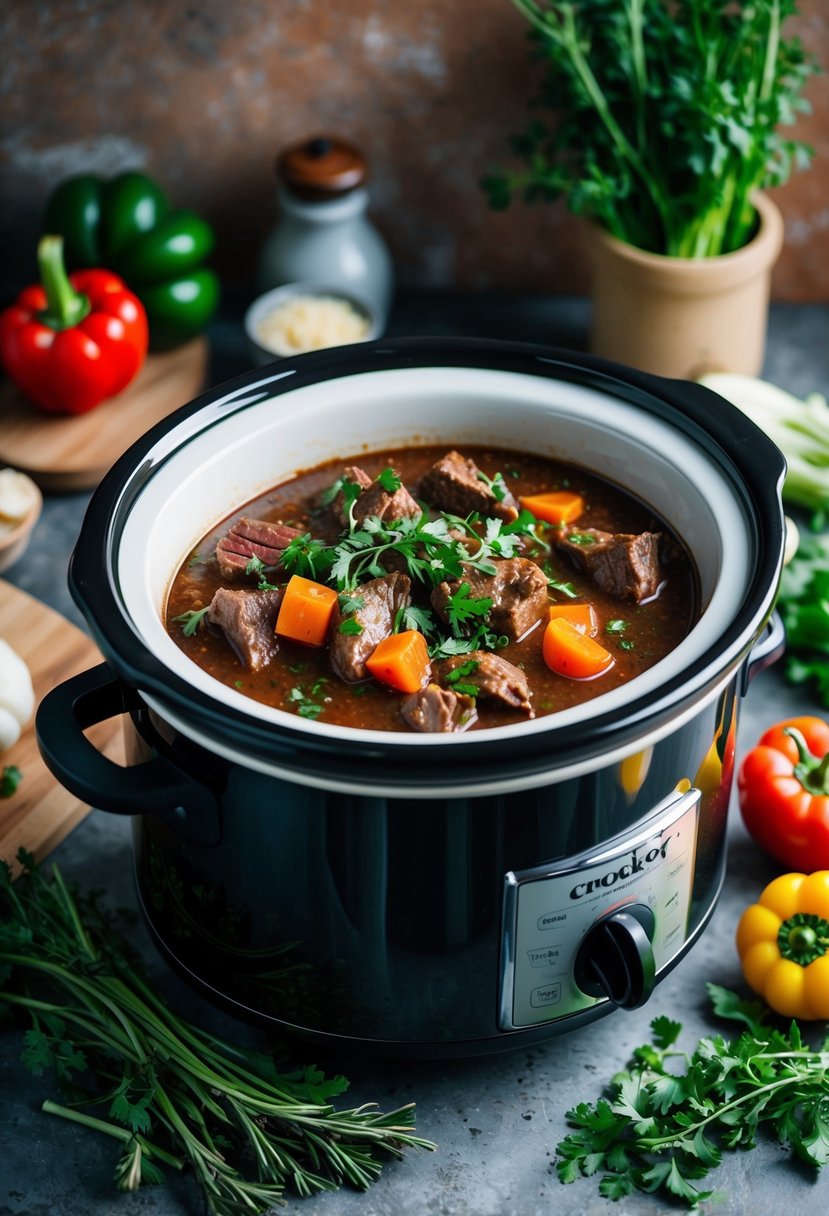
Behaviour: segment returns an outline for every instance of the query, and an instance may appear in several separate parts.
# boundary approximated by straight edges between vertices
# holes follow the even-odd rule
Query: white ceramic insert
[[[516,725],[475,731],[475,741],[546,731],[625,707],[633,695],[646,697],[686,669],[715,644],[737,613],[750,573],[747,522],[734,487],[710,457],[677,429],[621,400],[582,386],[528,374],[471,368],[429,367],[361,373],[302,387],[230,412],[189,440],[149,478],[126,519],[115,559],[120,596],[142,640],[170,669],[214,699],[252,715],[303,732],[366,742],[378,733],[311,721],[257,703],[212,678],[188,659],[165,633],[161,613],[173,574],[205,533],[252,499],[301,470],[333,458],[374,450],[421,444],[488,444],[562,458],[593,470],[642,498],[682,537],[694,555],[699,570],[703,610],[700,621],[679,647],[624,688],[617,688],[583,705]],[[408,749],[469,743],[471,736],[402,733],[393,735],[394,746]],[[176,427],[158,445],[166,453],[176,443]]]

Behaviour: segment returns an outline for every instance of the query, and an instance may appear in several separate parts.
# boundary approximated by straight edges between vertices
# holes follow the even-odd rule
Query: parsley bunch
[[[777,604],[787,631],[786,675],[791,683],[812,683],[817,696],[824,706],[829,707],[829,534],[803,537],[794,558],[783,568]]]
[[[817,1052],[803,1043],[796,1022],[785,1032],[763,1026],[764,1007],[754,1001],[743,1001],[722,987],[707,985],[716,1014],[743,1022],[747,1028],[733,1041],[719,1035],[701,1040],[690,1056],[674,1047],[682,1025],[662,1016],[651,1021],[652,1042],[635,1050],[628,1068],[614,1077],[608,1095],[594,1104],[582,1103],[567,1113],[568,1123],[576,1129],[557,1145],[557,1171],[562,1182],[569,1183],[584,1175],[603,1174],[598,1188],[603,1196],[616,1200],[637,1191],[672,1194],[694,1211],[713,1194],[695,1185],[720,1163],[723,1150],[751,1149],[762,1125],[805,1162],[818,1170],[829,1161],[829,1037]]]
[[[795,165],[807,164],[812,151],[804,144],[784,137],[780,130],[808,108],[800,93],[816,66],[797,40],[782,37],[783,22],[797,11],[795,0],[675,0],[512,0],[532,26],[538,57],[548,65],[539,103],[556,114],[552,127],[537,118],[513,144],[527,169],[489,174],[482,183],[494,208],[503,209],[517,192],[527,201],[565,197],[572,211],[598,222],[619,239],[645,250],[677,257],[712,256],[741,248],[751,237],[756,222],[752,192],[784,183]]]
[[[23,1060],[36,1075],[52,1069],[66,1095],[66,1106],[47,1100],[43,1108],[115,1138],[122,1146],[115,1174],[118,1189],[131,1190],[163,1180],[161,1167],[193,1169],[210,1216],[263,1213],[279,1202],[288,1187],[299,1196],[338,1189],[344,1182],[363,1189],[378,1177],[384,1159],[400,1157],[405,1147],[435,1148],[414,1134],[412,1105],[384,1114],[369,1104],[338,1112],[329,1102],[349,1084],[343,1077],[327,1078],[314,1067],[280,1076],[271,1057],[232,1045],[180,1019],[148,985],[138,961],[93,896],[70,892],[56,866],[46,879],[31,856],[19,850],[25,872],[13,886],[8,865],[0,861],[0,1003],[27,1012],[32,1024],[25,1036]]]

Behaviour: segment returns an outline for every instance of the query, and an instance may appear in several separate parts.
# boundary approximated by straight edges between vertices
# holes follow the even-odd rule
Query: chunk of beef
[[[594,529],[586,529],[576,532],[578,540],[569,539],[569,533],[564,533],[556,543],[559,550],[567,554],[577,567],[587,573],[601,590],[619,599],[629,599],[638,603],[656,594],[662,579],[658,552],[660,533],[645,532],[638,534],[614,534]]]
[[[220,539],[216,547],[216,555],[222,576],[230,580],[243,577],[250,559],[257,556],[267,567],[280,570],[282,563],[282,552],[292,540],[303,534],[301,530],[284,524],[247,518],[242,518],[233,525],[226,536]]]
[[[465,685],[476,685],[481,697],[495,700],[512,709],[521,709],[531,718],[535,716],[530,700],[529,684],[523,671],[493,652],[477,650],[465,655],[453,656],[440,662],[436,667],[437,678],[445,683],[449,674],[462,664],[475,663],[475,668],[464,672],[460,681]]]
[[[374,517],[389,523],[406,518],[419,518],[422,512],[420,507],[403,484],[393,491],[386,490],[378,480],[372,481],[364,471],[357,467],[349,467],[344,470],[344,477],[362,487],[353,508],[353,516],[358,529],[368,517]],[[341,491],[334,500],[333,507],[336,515],[344,527],[350,524],[344,496]]]
[[[274,631],[278,611],[284,591],[234,590],[220,588],[215,593],[209,607],[207,619],[210,624],[221,629],[246,666],[253,671],[258,671],[272,661],[277,654],[278,644]]]
[[[406,723],[416,731],[449,733],[467,730],[478,718],[474,699],[448,688],[442,688],[434,683],[429,683],[426,687],[405,698],[400,707],[401,715]]]
[[[432,606],[444,621],[449,622],[448,604],[450,597],[456,593],[463,583],[468,583],[470,598],[490,598],[493,602],[487,618],[492,629],[514,640],[522,637],[543,618],[548,604],[547,578],[536,564],[527,558],[510,558],[495,561],[496,573],[490,576],[472,568],[466,569],[462,577],[444,581],[434,588],[431,595]]]
[[[363,491],[372,484],[372,477],[361,468],[357,466],[348,466],[343,471],[342,478],[346,481],[356,484]],[[348,527],[349,521],[348,513],[345,507],[345,496],[341,490],[334,497],[331,507],[333,513],[342,528]]]
[[[518,505],[512,494],[506,489],[502,498],[498,498],[473,461],[453,449],[437,461],[421,480],[418,495],[432,507],[464,517],[475,510],[485,517],[495,517],[510,522],[518,517]]]
[[[352,612],[345,614],[347,619],[356,621],[361,627],[360,633],[342,633],[339,627],[344,618],[339,606],[335,609],[329,633],[329,651],[332,668],[340,678],[347,682],[355,682],[366,678],[368,674],[365,662],[379,642],[392,634],[398,611],[410,605],[411,580],[407,575],[395,572],[360,585],[352,594],[352,599],[360,601],[360,605]]]

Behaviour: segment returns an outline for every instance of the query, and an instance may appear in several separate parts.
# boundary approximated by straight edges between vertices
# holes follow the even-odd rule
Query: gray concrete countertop
[[[639,1194],[613,1205],[599,1196],[595,1178],[562,1187],[554,1172],[555,1146],[566,1132],[565,1111],[579,1101],[595,1101],[604,1085],[648,1036],[651,1018],[664,1013],[685,1025],[681,1043],[691,1050],[701,1036],[720,1030],[735,1034],[734,1024],[717,1025],[707,1009],[706,981],[742,988],[733,937],[741,911],[779,870],[749,840],[732,799],[727,879],[711,923],[689,955],[662,981],[646,1007],[632,1012],[617,1011],[587,1028],[501,1057],[428,1064],[381,1064],[336,1059],[331,1066],[352,1078],[347,1105],[373,1100],[385,1108],[415,1100],[419,1133],[439,1143],[437,1154],[412,1153],[385,1168],[381,1180],[365,1195],[347,1191],[306,1200],[289,1199],[282,1211],[300,1216],[545,1216],[659,1216],[670,1209],[664,1200]],[[21,1030],[5,1026],[0,1032],[0,1216],[192,1216],[205,1210],[193,1182],[183,1177],[133,1196],[116,1193],[112,1179],[118,1149],[106,1138],[41,1113],[40,1102],[56,1093],[52,1079],[31,1077],[19,1061]],[[395,310],[389,333],[448,333],[516,338],[584,349],[587,314],[585,302],[544,298],[464,297],[408,297]],[[721,1216],[777,1216],[788,1208],[810,1216],[827,1212],[829,1185],[763,1137],[751,1153],[729,1154],[711,1179],[719,1194],[704,1210]],[[772,309],[765,377],[799,394],[829,390],[829,308],[780,306]],[[96,810],[64,842],[53,855],[67,878],[100,890],[116,906],[133,906],[129,822]],[[50,496],[26,559],[7,572],[8,579],[83,626],[66,588],[67,563],[89,496]],[[788,686],[774,667],[754,679],[743,702],[738,742],[738,760],[769,724],[787,715],[821,711],[809,693]],[[156,984],[175,1009],[229,1036],[249,1037],[251,1031],[213,1011],[167,970],[139,925],[135,938]],[[231,315],[211,330],[214,384],[247,367],[238,321]],[[313,1050],[300,1045],[296,1059],[312,1063]]]

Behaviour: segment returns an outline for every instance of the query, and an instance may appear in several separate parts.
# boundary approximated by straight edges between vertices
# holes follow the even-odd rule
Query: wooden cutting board
[[[0,799],[0,856],[17,870],[14,857],[21,845],[40,859],[48,855],[91,809],[58,784],[43,762],[36,743],[34,724],[30,721],[16,744],[0,755],[0,767],[14,764],[22,771],[22,779],[16,793],[7,799]],[[37,703],[46,692],[69,677],[101,662],[101,655],[94,643],[79,629],[48,607],[4,580],[0,580],[0,634],[29,666]],[[89,738],[113,760],[123,764],[123,743],[119,720],[114,719],[98,725],[88,732]]]
[[[8,378],[0,382],[0,462],[27,473],[45,492],[70,492],[93,489],[120,455],[152,426],[197,395],[205,385],[209,350],[206,338],[202,336],[175,350],[150,356],[138,376],[124,391],[85,414],[74,416],[49,415],[37,410]]]

